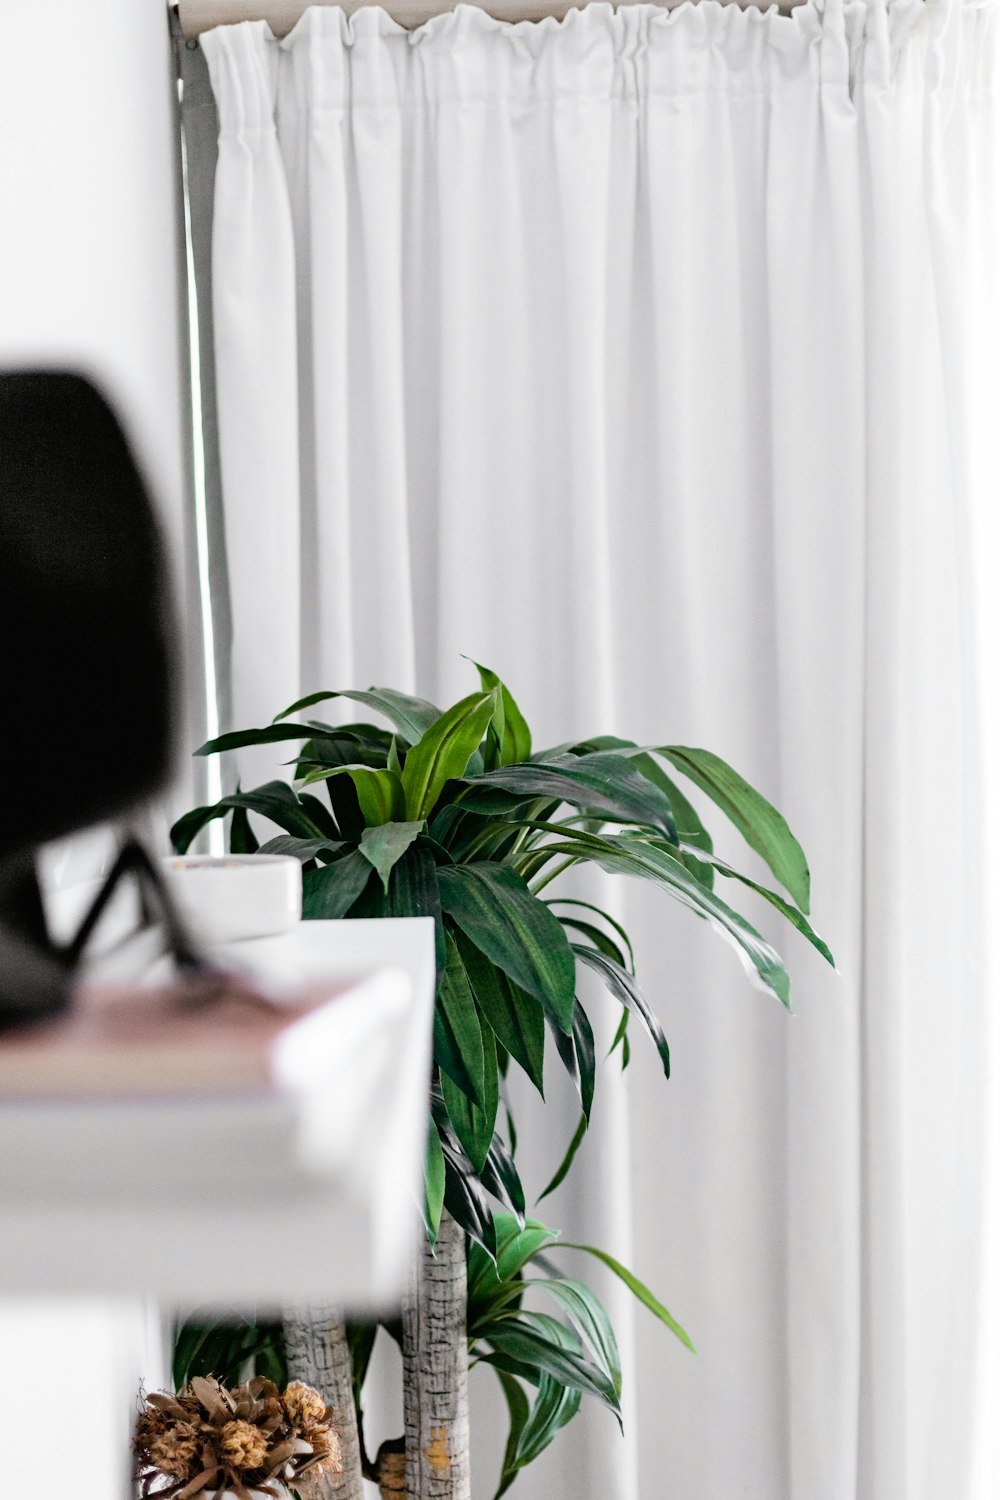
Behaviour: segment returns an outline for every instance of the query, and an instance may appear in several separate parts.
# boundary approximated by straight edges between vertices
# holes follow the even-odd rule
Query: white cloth
[[[996,407],[998,161],[995,5],[942,0],[811,0],[788,16],[707,2],[671,10],[594,4],[559,23],[502,25],[467,7],[407,35],[379,10],[312,9],[280,44],[261,22],[219,29],[203,38],[221,118],[212,270],[237,725],[266,720],[302,689],[390,683],[445,701],[471,688],[463,651],[501,672],[546,742],[590,731],[709,746],[730,759],[786,810],[814,865],[816,921],[838,954],[840,977],[754,909],[792,958],[796,1016],[764,1002],[709,933],[643,891],[627,898],[643,979],[673,1042],[675,1076],[666,1086],[638,1035],[626,1099],[610,1068],[575,1185],[539,1212],[630,1260],[692,1332],[697,1361],[648,1318],[615,1310],[629,1357],[628,1440],[600,1413],[562,1438],[516,1490],[527,1500],[995,1500],[999,1482],[989,1426],[995,1405],[996,1121],[988,1091],[999,1051],[986,963],[983,766],[990,676],[983,623],[995,590]],[[560,1153],[550,1124],[530,1170],[537,1191]],[[486,1497],[496,1455],[488,1439],[474,1491]]]

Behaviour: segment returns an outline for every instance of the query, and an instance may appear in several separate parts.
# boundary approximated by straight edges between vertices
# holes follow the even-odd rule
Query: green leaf
[[[640,1017],[656,1047],[662,1063],[665,1077],[670,1078],[670,1056],[669,1047],[661,1025],[633,976],[621,965],[603,953],[583,945],[573,944],[573,950],[578,959],[598,973],[613,996]]]
[[[544,1189],[539,1195],[536,1201],[540,1202],[556,1190],[566,1178],[571,1168],[576,1155],[589,1127],[589,1121],[585,1112],[581,1117],[567,1150],[556,1172]]]
[[[575,1417],[580,1407],[581,1393],[563,1384],[544,1372],[539,1380],[537,1396],[522,1434],[517,1456],[519,1468],[526,1467],[537,1459],[560,1430]]]
[[[571,1030],[575,989],[575,965],[566,935],[556,916],[530,892],[524,881],[510,868],[486,862],[439,869],[442,906],[473,944],[517,984],[540,1001],[557,1028],[567,1033]]]
[[[314,784],[341,775],[347,775],[354,785],[362,815],[367,826],[376,826],[404,820],[404,797],[400,777],[393,771],[354,764],[314,769],[303,778],[302,786]]]
[[[388,893],[390,875],[396,865],[425,827],[423,822],[411,823],[387,823],[380,826],[366,828],[362,834],[359,851],[378,873],[383,885],[383,889]]]
[[[230,826],[229,844],[230,852],[237,854],[251,854],[257,852],[259,848],[259,843],[251,827],[246,809],[238,807],[234,809]]]
[[[561,1248],[578,1250],[590,1255],[600,1261],[618,1277],[641,1303],[650,1311],[693,1353],[697,1352],[688,1334],[646,1286],[627,1268],[608,1253],[588,1245],[563,1242]]]
[[[752,980],[774,995],[790,1009],[790,984],[788,974],[781,957],[748,922],[699,882],[676,855],[634,835],[607,835],[602,837],[554,824],[542,826],[562,837],[544,846],[549,855],[567,855],[579,860],[595,863],[610,873],[627,874],[650,880],[668,889],[673,897],[702,917],[733,946]]]
[[[774,907],[798,932],[802,934],[831,966],[836,970],[836,961],[828,945],[814,930],[808,920],[799,909],[787,902],[781,895],[738,871],[715,856],[707,856],[700,853],[696,856],[690,856],[693,862],[700,863],[705,860],[725,877],[735,880],[756,892]]]
[[[623,756],[613,753],[596,752],[585,756],[564,755],[548,760],[507,766],[464,781],[466,789],[460,796],[460,805],[473,810],[491,811],[489,795],[495,788],[521,798],[541,797],[567,803],[611,818],[619,822],[634,823],[657,828],[675,842],[677,837],[670,804],[663,792],[649,781]],[[484,790],[488,797],[480,809],[477,793]]]
[[[512,1313],[502,1313],[491,1323],[486,1340],[493,1348],[554,1377],[562,1384],[599,1398],[617,1417],[620,1413],[619,1398],[613,1383],[601,1369],[581,1353],[565,1346],[565,1328],[553,1319],[538,1313],[520,1311]]]
[[[303,919],[339,919],[346,915],[364,889],[372,873],[371,864],[355,849],[332,863],[313,870],[303,871]]]
[[[596,1363],[608,1379],[619,1398],[622,1390],[622,1377],[620,1357],[615,1335],[606,1311],[597,1296],[581,1282],[565,1278],[533,1278],[525,1284],[537,1286],[549,1295],[560,1305],[578,1335],[594,1354]]]
[[[514,984],[503,971],[498,969],[463,933],[457,939],[463,963],[481,1012],[502,1045],[526,1073],[544,1098],[544,1015],[539,1001]]]
[[[438,1066],[479,1109],[486,1109],[487,1099],[484,1075],[485,1057],[482,1026],[472,990],[453,935],[445,932],[446,962],[438,993],[434,1019],[434,1059]],[[495,1050],[493,1056],[495,1074]]]
[[[193,754],[199,757],[236,750],[242,748],[316,737],[318,732],[314,726],[284,723],[258,728],[229,732],[204,743]]]
[[[470,1248],[468,1271],[469,1323],[470,1331],[474,1329],[476,1316],[480,1316],[489,1306],[495,1294],[516,1277],[522,1269],[542,1248],[555,1242],[556,1233],[538,1221],[530,1219],[520,1224],[514,1215],[498,1211],[494,1216],[497,1253],[494,1262],[475,1247]]]
[[[335,692],[318,692],[311,694],[292,705],[274,721],[274,727],[280,727],[279,721],[285,719],[291,714],[321,702],[339,698],[361,703],[381,713],[389,720],[408,743],[414,744],[440,715],[440,710],[425,700],[402,693],[392,689],[373,687],[367,690],[346,690]]]
[[[750,846],[765,860],[775,877],[789,893],[803,913],[809,914],[810,878],[805,855],[781,814],[721,758],[706,750],[676,746],[661,746],[657,750],[712,800],[737,828]]]
[[[504,723],[500,743],[500,764],[505,765],[528,760],[531,754],[531,733],[526,721],[509,690],[494,672],[478,663],[474,663],[478,670],[482,687],[485,692],[500,687]]]
[[[580,1095],[585,1117],[589,1123],[595,1089],[596,1067],[596,1053],[594,1035],[587,1016],[578,999],[574,1003],[571,1036],[565,1036],[553,1027],[553,1036],[562,1061]]]
[[[481,1030],[479,1038],[483,1055],[483,1108],[478,1107],[442,1070],[441,1088],[447,1111],[459,1141],[475,1170],[482,1176],[493,1141],[499,1098],[496,1046],[492,1031],[488,1027]]]
[[[482,1185],[458,1142],[448,1117],[440,1089],[434,1085],[431,1090],[431,1110],[433,1121],[437,1129],[446,1169],[444,1203],[449,1212],[471,1240],[482,1247],[489,1257],[496,1258],[496,1234],[493,1217]]]
[[[525,1209],[525,1195],[514,1160],[498,1132],[493,1137],[481,1175],[482,1184],[493,1196],[513,1210],[518,1222],[523,1222]]]
[[[437,1239],[444,1202],[446,1167],[440,1140],[436,1126],[430,1121],[424,1171],[425,1197],[425,1213],[429,1244],[433,1247]]]
[[[346,847],[342,842],[326,838],[308,839],[282,834],[275,837],[260,846],[258,852],[262,854],[272,854],[291,855],[297,858],[304,864],[326,853],[333,857],[341,853]]]
[[[496,1371],[507,1403],[509,1416],[509,1433],[504,1455],[499,1486],[493,1500],[498,1500],[510,1487],[519,1471],[517,1455],[522,1433],[528,1420],[530,1407],[522,1385],[517,1379],[501,1370]]]
[[[472,754],[477,749],[498,709],[499,695],[497,689],[485,694],[474,694],[462,699],[433,723],[408,753],[401,778],[406,800],[406,816],[411,819],[423,819],[429,816],[447,781],[463,777]]]
[[[624,927],[605,910],[589,902],[574,898],[560,897],[546,899],[546,904],[550,906],[568,906],[586,909],[601,917],[612,929],[621,941],[628,956],[628,966],[631,972],[635,973],[635,957],[630,938]]]

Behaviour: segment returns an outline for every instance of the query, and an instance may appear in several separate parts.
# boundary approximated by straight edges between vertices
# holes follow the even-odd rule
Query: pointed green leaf
[[[449,931],[445,933],[446,962],[438,993],[434,1024],[434,1056],[439,1068],[480,1108],[485,1109],[487,1101],[484,1078],[485,1059],[482,1028],[474,997],[454,938]]]
[[[781,957],[745,919],[730,908],[696,879],[674,852],[669,855],[663,846],[651,843],[634,835],[607,835],[599,837],[590,833],[552,824],[543,826],[560,837],[544,847],[550,855],[566,855],[594,863],[611,873],[629,874],[652,881],[668,889],[673,897],[702,917],[734,947],[752,981],[774,995],[790,1009],[790,980]]]
[[[394,822],[366,828],[362,834],[359,851],[378,873],[384,889],[388,894],[390,876],[394,868],[419,835],[425,826],[423,822],[410,823]]]
[[[321,702],[339,698],[361,703],[384,715],[410,744],[415,744],[439,716],[440,711],[428,701],[390,689],[373,687],[367,690],[345,690],[334,692],[317,692],[299,700],[278,716],[272,727],[281,728],[280,722],[290,715]]]
[[[571,1030],[575,992],[575,965],[566,935],[556,916],[530,892],[524,881],[509,867],[485,862],[439,869],[442,906],[473,944],[517,984],[540,1001],[558,1028],[567,1033]]]
[[[353,764],[340,766],[318,768],[309,772],[302,781],[303,787],[341,775],[347,775],[354,785],[362,815],[367,826],[378,826],[392,822],[403,822],[405,801],[400,777],[393,771]]]
[[[781,895],[738,871],[715,856],[710,857],[700,852],[696,855],[689,856],[692,862],[701,864],[707,862],[724,876],[741,883],[756,892],[774,907],[797,931],[801,933],[832,967],[836,969],[835,959],[828,945],[815,931],[803,913],[784,899]]]
[[[477,749],[497,709],[500,694],[495,690],[484,694],[473,694],[461,700],[433,723],[408,753],[403,771],[402,782],[406,800],[406,816],[411,819],[422,819],[428,817],[448,780],[460,778],[465,774],[470,758]]]
[[[522,1435],[517,1454],[519,1468],[525,1467],[536,1460],[560,1430],[577,1415],[581,1401],[581,1393],[563,1384],[544,1372],[538,1384],[538,1393]]]
[[[691,747],[663,746],[657,750],[712,800],[737,828],[751,847],[765,860],[775,877],[789,893],[803,913],[809,914],[810,878],[805,855],[781,814],[731,767],[712,752]]]
[[[346,846],[341,842],[325,838],[307,839],[281,834],[261,845],[258,852],[262,854],[274,854],[291,855],[306,863],[322,855],[337,856]]]
[[[444,1201],[446,1168],[444,1156],[436,1127],[432,1121],[429,1125],[424,1172],[425,1196],[425,1214],[429,1242],[432,1247],[436,1243]]]
[[[516,1378],[498,1369],[497,1374],[507,1403],[509,1419],[509,1431],[502,1466],[499,1485],[493,1500],[500,1500],[513,1483],[519,1470],[517,1455],[522,1433],[529,1417],[530,1407],[522,1385]]]
[[[594,1095],[596,1074],[596,1053],[594,1035],[587,1016],[579,1000],[574,1000],[571,1035],[566,1036],[553,1027],[553,1036],[562,1061],[580,1095],[585,1117],[589,1122]]]
[[[586,1114],[581,1114],[580,1120],[561,1163],[556,1172],[535,1201],[540,1202],[556,1190],[566,1178],[572,1166],[576,1155],[588,1129],[589,1122]]]
[[[330,864],[303,873],[303,919],[338,919],[344,917],[364,890],[372,873],[371,865],[356,849]]]
[[[669,838],[676,841],[676,831],[670,804],[663,792],[639,772],[628,759],[618,754],[599,752],[583,756],[565,755],[543,762],[538,761],[508,766],[465,780],[459,806],[491,812],[490,794],[497,789],[524,799],[542,797],[567,803],[627,823],[637,823],[659,829]]]
[[[649,1310],[693,1353],[697,1352],[688,1334],[644,1284],[621,1263],[609,1254],[592,1246],[565,1242],[560,1247],[581,1251],[599,1260],[621,1280],[644,1306]]]
[[[441,1075],[441,1089],[449,1117],[459,1141],[477,1173],[483,1175],[494,1134],[499,1098],[496,1046],[492,1031],[487,1026],[479,1032],[483,1055],[483,1108],[478,1107],[443,1071]]]
[[[617,962],[603,953],[583,945],[573,944],[573,950],[578,959],[598,973],[613,996],[640,1017],[656,1047],[661,1059],[665,1077],[670,1078],[670,1056],[669,1047],[661,1025],[633,976]]]
[[[501,1044],[526,1073],[544,1098],[544,1014],[538,1000],[514,984],[503,971],[498,969],[463,933],[457,939],[462,959],[480,1010]]]
[[[565,1328],[553,1319],[538,1313],[520,1311],[500,1314],[491,1325],[486,1340],[497,1350],[553,1376],[563,1384],[597,1397],[616,1415],[620,1414],[619,1398],[613,1383],[602,1370],[580,1352],[565,1347]]]
[[[533,1278],[527,1283],[543,1290],[559,1304],[578,1336],[593,1354],[597,1365],[608,1379],[619,1398],[622,1390],[622,1377],[620,1356],[615,1335],[606,1311],[597,1296],[581,1282],[566,1278]]]
[[[500,687],[503,713],[503,732],[500,736],[500,764],[505,765],[528,760],[531,754],[531,733],[526,721],[509,690],[494,672],[478,663],[474,663],[479,673],[482,687],[485,692]]]

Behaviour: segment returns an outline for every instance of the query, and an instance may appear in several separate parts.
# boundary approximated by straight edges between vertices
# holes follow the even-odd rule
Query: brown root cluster
[[[331,1411],[317,1390],[295,1380],[282,1393],[274,1383],[260,1377],[229,1390],[213,1377],[196,1377],[176,1395],[160,1392],[147,1395],[137,1421],[133,1445],[141,1496],[167,1500],[183,1500],[230,1492],[241,1500],[250,1500],[252,1490],[279,1500],[287,1494],[287,1486],[322,1471],[339,1471],[341,1460],[339,1440],[330,1425]]]

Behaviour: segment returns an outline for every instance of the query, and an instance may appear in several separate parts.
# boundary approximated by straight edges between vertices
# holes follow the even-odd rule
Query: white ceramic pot
[[[302,879],[300,862],[294,856],[255,854],[214,856],[174,856],[161,861],[172,894],[195,935],[204,943],[214,945],[280,933],[293,927],[302,917]]]

